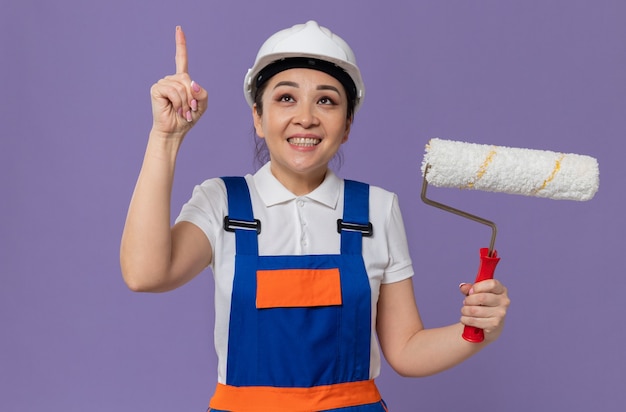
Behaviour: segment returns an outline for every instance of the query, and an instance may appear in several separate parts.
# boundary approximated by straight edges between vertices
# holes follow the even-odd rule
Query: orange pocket
[[[261,270],[257,271],[257,287],[256,308],[301,307],[330,306],[342,304],[340,275],[338,267],[330,269],[299,269]]]

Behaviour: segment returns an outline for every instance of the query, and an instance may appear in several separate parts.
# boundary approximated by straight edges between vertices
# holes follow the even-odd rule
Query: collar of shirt
[[[254,174],[254,181],[258,192],[262,200],[267,207],[293,200],[299,198],[283,186],[272,174],[270,168],[270,161]],[[309,194],[302,196],[322,204],[330,208],[335,209],[337,205],[341,191],[342,184],[342,180],[338,177],[329,169],[322,184]]]

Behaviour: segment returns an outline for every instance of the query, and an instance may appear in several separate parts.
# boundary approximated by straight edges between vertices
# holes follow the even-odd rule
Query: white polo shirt
[[[259,255],[307,255],[340,253],[340,236],[337,231],[336,221],[343,217],[344,191],[344,181],[329,170],[323,183],[312,192],[303,196],[296,196],[288,190],[273,176],[268,162],[256,174],[245,176],[249,189],[255,218],[261,221],[262,229],[258,239]],[[222,179],[210,179],[195,187],[192,197],[183,207],[176,221],[188,221],[199,227],[206,235],[213,249],[213,261],[211,265],[215,280],[215,303],[216,311],[215,334],[215,346],[218,356],[218,382],[225,383],[228,340],[228,326],[230,314],[230,300],[234,275],[235,235],[223,229],[223,219],[228,213],[226,189]],[[404,226],[396,195],[378,187],[371,186],[369,198],[370,207],[369,214],[373,229],[373,236],[363,238],[363,255],[372,293],[372,340],[370,362],[370,379],[378,376],[380,369],[380,356],[375,334],[376,310],[380,284],[397,282],[413,276],[412,264],[407,244]]]

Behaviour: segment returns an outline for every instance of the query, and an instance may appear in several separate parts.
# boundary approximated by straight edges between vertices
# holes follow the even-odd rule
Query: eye
[[[289,94],[281,94],[283,95],[279,95],[277,101],[282,102],[294,102],[294,98]]]
[[[335,101],[331,98],[327,96],[325,96],[318,100],[319,104],[326,105],[335,105]]]

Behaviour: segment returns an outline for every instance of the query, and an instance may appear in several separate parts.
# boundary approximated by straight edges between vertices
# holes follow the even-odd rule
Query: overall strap
[[[373,236],[373,229],[372,225],[369,221],[369,185],[360,182],[349,180],[345,180],[344,197],[344,210],[343,219],[337,220],[337,229],[341,236],[341,254],[362,254],[362,236]]]
[[[249,189],[244,177],[222,177],[226,187],[228,203],[228,214],[224,219],[224,230],[234,232],[236,237],[236,254],[241,255],[258,255],[258,241],[257,237],[261,229],[261,225],[260,221],[254,219]]]

